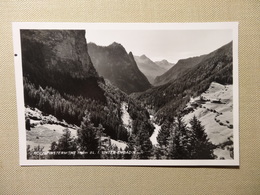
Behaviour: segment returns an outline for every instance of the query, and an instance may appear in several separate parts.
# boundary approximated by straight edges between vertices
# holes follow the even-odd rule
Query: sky
[[[232,30],[219,29],[217,30],[86,30],[86,38],[88,43],[91,42],[101,46],[107,46],[115,42],[119,43],[123,45],[127,52],[131,51],[133,55],[140,56],[144,54],[152,60],[157,61],[165,59],[171,62],[175,63],[179,60],[210,53],[211,52],[228,43],[232,40]]]

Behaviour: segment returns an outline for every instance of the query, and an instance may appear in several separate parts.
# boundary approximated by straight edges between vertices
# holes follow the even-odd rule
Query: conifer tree
[[[79,130],[78,131],[78,141],[80,148],[80,150],[84,152],[84,158],[100,158],[99,150],[101,141],[100,139],[102,134],[103,128],[101,124],[99,127],[95,127],[93,123],[91,122],[89,113],[86,113],[85,117],[84,117]]]
[[[172,131],[171,128],[171,126],[169,122],[165,122],[161,127],[161,129],[160,129],[158,134],[157,139],[158,144],[162,147],[167,145],[168,144],[168,140],[170,136],[170,132]]]
[[[192,146],[190,153],[192,159],[214,159],[215,157],[214,152],[213,154],[214,145],[210,142],[208,137],[207,136],[204,126],[202,126],[200,121],[194,116],[191,120],[190,122],[191,128],[192,138],[191,142]]]
[[[71,133],[69,129],[67,128],[62,131],[64,132],[62,136],[58,141],[58,143],[54,142],[51,144],[50,151],[55,152],[59,152],[61,153],[56,153],[50,156],[51,158],[58,159],[69,159],[76,158],[76,154],[77,148],[76,140],[75,139],[71,137]]]
[[[142,131],[140,131],[136,137],[135,143],[136,147],[136,153],[135,158],[140,159],[149,159],[152,154],[152,150],[153,148],[148,131],[144,130]]]
[[[71,131],[67,128],[62,131],[64,132],[62,136],[59,140],[57,146],[57,150],[62,151],[76,151],[77,149],[77,147],[75,141],[71,136]]]
[[[155,157],[157,159],[165,159],[168,157],[169,159],[169,154],[168,156],[169,151],[170,143],[172,147],[173,142],[172,131],[173,133],[173,126],[175,125],[167,120],[162,124],[160,131],[159,129],[159,132],[157,137],[158,147],[157,145],[154,149]],[[172,149],[174,148],[170,148]]]
[[[188,129],[186,125],[180,116],[177,116],[176,120],[176,124],[172,129],[172,131],[169,138],[168,157],[168,158],[173,159],[188,159],[190,158],[189,151],[189,146],[188,142],[189,138],[189,134]]]

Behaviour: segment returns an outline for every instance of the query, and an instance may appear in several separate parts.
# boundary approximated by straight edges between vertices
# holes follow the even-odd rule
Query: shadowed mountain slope
[[[33,83],[36,87],[40,86],[44,89],[46,86],[56,88],[59,92],[74,95],[79,95],[104,101],[105,99],[103,92],[98,85],[98,81],[102,80],[98,75],[93,65],[89,56],[85,36],[85,30],[21,30],[22,59],[23,69],[23,75],[29,82]]]
[[[146,90],[151,87],[149,82],[145,76],[138,68],[133,56],[131,52],[128,54],[122,45],[114,42],[114,43],[106,47],[98,46],[92,42],[88,44],[89,53],[94,66],[101,77],[102,76],[108,80],[114,85],[120,89],[128,94],[135,92],[141,92]]]

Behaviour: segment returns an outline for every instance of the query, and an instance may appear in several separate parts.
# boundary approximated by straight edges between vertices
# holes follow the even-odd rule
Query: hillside
[[[47,114],[41,112],[40,109],[27,107],[26,109],[25,107],[25,116],[30,119],[30,130],[26,131],[26,135],[27,145],[30,145],[30,148],[33,148],[39,146],[43,147],[43,152],[47,153],[50,149],[53,142],[58,142],[60,138],[61,138],[63,134],[65,129],[69,129],[71,137],[74,139],[78,138],[77,131],[79,128],[78,126],[70,124],[64,121],[60,121],[55,117],[51,115],[45,115]],[[107,136],[102,136],[101,140],[103,144],[109,144],[110,148],[112,146],[117,147],[124,150],[125,149],[127,145],[126,143],[121,141],[117,141]],[[105,141],[109,139],[109,143]]]
[[[114,85],[120,89],[128,94],[135,92],[141,92],[146,90],[151,87],[149,82],[145,76],[138,68],[133,56],[131,52],[128,54],[125,49],[122,45],[114,42],[114,43],[106,47],[99,46],[93,43],[89,43],[88,46],[89,54],[93,63],[93,64],[97,71],[99,75],[110,81]]]
[[[134,56],[136,62],[138,67],[142,73],[146,76],[150,83],[152,84],[154,83],[154,79],[158,76],[164,73],[167,70],[164,68],[159,66],[154,62],[150,59],[144,55],[140,56]]]
[[[191,120],[194,115],[200,120],[205,127],[206,132],[210,141],[218,147],[214,151],[218,158],[219,159],[223,158],[227,159],[231,159],[232,154],[233,150],[233,109],[233,85],[222,85],[218,83],[212,82],[208,90],[207,90],[199,96],[191,99],[183,110],[188,112],[183,116],[183,120],[187,123]]]
[[[189,70],[193,68],[195,66],[202,61],[205,56],[205,55],[202,56],[189,58],[187,59],[180,60],[166,72],[163,74],[156,77],[154,81],[154,85],[156,86],[165,84],[169,82],[171,82],[179,78]]]
[[[232,64],[232,42],[222,47],[203,57],[203,60],[188,71],[183,74],[177,79],[173,81],[160,86],[154,87],[150,89],[145,92],[138,95],[137,99],[141,100],[146,104],[148,108],[153,109],[156,113],[157,119],[161,122],[167,119],[172,121],[174,116],[175,115],[182,110],[191,97],[199,96],[202,93],[207,90],[211,83],[215,81],[222,84],[232,84]],[[172,112],[172,115],[167,114]],[[177,66],[176,64],[173,68]]]
[[[221,48],[206,55],[202,55],[197,57],[193,57],[186,59],[182,59],[178,61],[175,65],[162,75],[159,76],[155,78],[154,83],[155,86],[163,85],[167,83],[172,82],[177,79],[180,78],[195,67],[196,67],[201,63],[213,58],[214,56],[221,55],[221,51],[222,53],[226,51],[225,49],[228,49],[228,47],[222,47],[222,50]],[[230,45],[233,43],[230,43],[226,45]]]

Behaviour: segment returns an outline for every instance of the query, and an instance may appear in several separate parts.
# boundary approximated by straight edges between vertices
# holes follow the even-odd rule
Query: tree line
[[[49,151],[50,153],[46,156],[33,155],[35,151],[43,149],[40,146],[33,149],[27,148],[27,157],[30,159],[48,158],[46,159],[212,159],[216,158],[213,152],[215,147],[209,140],[204,127],[198,119],[194,116],[190,121],[190,125],[189,127],[182,121],[181,117],[177,117],[174,123],[167,122],[162,126],[157,138],[158,144],[157,146],[153,146],[150,140],[150,136],[148,130],[140,131],[136,134],[132,134],[128,139],[127,146],[123,151],[123,149],[111,144],[110,140],[103,141],[102,138],[107,137],[101,124],[99,124],[96,128],[90,119],[91,113],[86,112],[80,127],[77,132],[78,136],[77,138],[73,137],[68,129],[64,129],[64,133],[58,141],[51,144]]]

